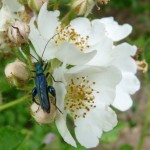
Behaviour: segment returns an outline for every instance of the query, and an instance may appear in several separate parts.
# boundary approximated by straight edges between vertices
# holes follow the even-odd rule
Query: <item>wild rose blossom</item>
[[[114,67],[105,67],[77,66],[70,69],[64,69],[64,65],[62,67],[55,69],[54,74],[55,78],[64,82],[65,88],[54,82],[54,86],[58,95],[65,95],[58,99],[57,106],[62,110],[63,114],[59,114],[56,118],[56,125],[61,135],[66,142],[76,147],[76,143],[75,141],[67,129],[66,120],[67,115],[69,115],[73,118],[75,126],[75,134],[77,139],[80,144],[87,148],[95,147],[99,143],[99,139],[102,135],[103,131],[110,131],[116,126],[117,122],[117,118],[115,113],[109,106],[112,102],[115,96],[115,89],[116,85],[120,82],[121,76],[120,71]],[[114,78],[111,77],[111,74],[114,74]]]
[[[97,51],[97,53],[95,57],[88,63],[89,65],[104,66],[108,66],[112,65],[117,67],[118,68],[119,68],[122,73],[122,80],[118,85],[116,91],[116,97],[112,105],[118,109],[124,111],[128,109],[132,106],[132,100],[130,96],[132,94],[139,90],[140,86],[140,82],[139,81],[135,75],[137,71],[137,66],[136,61],[132,58],[136,53],[137,49],[136,46],[133,46],[127,43],[122,43],[118,45],[114,45],[113,43],[121,40],[128,36],[131,32],[132,31],[132,27],[128,24],[120,25],[111,17],[107,18],[99,19],[94,20],[90,23],[88,19],[84,18],[78,18],[71,21],[71,25],[75,30],[81,34],[85,34],[85,32],[89,33],[88,29],[91,25],[89,24],[94,24],[101,23],[103,24],[105,28],[104,32],[107,37],[112,40],[100,40],[98,44],[94,46]],[[80,20],[80,28],[78,24],[78,23]],[[83,26],[87,26],[86,28]]]

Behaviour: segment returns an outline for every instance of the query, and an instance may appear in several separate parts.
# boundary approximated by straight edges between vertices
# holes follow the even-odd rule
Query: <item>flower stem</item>
[[[61,0],[57,0],[55,3],[54,8],[54,10],[57,10],[59,7]]]
[[[148,99],[147,107],[146,110],[147,108],[146,112],[143,124],[144,124],[143,127],[142,132],[140,137],[138,146],[138,150],[143,150],[143,146],[145,141],[145,137],[147,136],[148,126],[149,128],[149,123],[150,109],[150,98]],[[150,94],[148,94],[148,97],[150,97],[150,95]],[[148,93],[149,93],[149,91],[147,91]]]
[[[9,108],[14,106],[23,102],[28,98],[29,98],[29,96],[25,96],[23,97],[22,97],[18,99],[8,103],[0,106],[0,111],[2,111]]]
[[[69,16],[72,14],[73,10],[70,10],[61,20],[61,22],[64,22],[62,23],[67,22],[68,24],[69,20]]]

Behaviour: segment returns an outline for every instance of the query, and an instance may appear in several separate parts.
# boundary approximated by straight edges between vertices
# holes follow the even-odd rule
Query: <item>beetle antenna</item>
[[[43,58],[43,56],[48,44],[55,36],[59,34],[60,33],[57,33],[51,37],[47,42],[44,48],[41,58]]]
[[[36,57],[29,53],[31,57],[32,56],[38,63],[39,61]],[[27,50],[25,48],[24,50],[27,52]]]
[[[38,59],[31,54],[30,55],[38,62],[39,62]]]

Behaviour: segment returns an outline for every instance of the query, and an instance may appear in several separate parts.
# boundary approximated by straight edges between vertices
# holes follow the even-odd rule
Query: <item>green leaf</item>
[[[109,132],[104,133],[101,139],[101,142],[108,143],[114,142],[118,140],[119,135],[120,131],[124,129],[126,126],[127,128],[127,124],[122,122],[119,122],[117,126],[112,130]]]
[[[135,149],[131,146],[127,144],[123,144],[125,145],[120,145],[122,146],[118,149],[121,150],[133,150]]]
[[[19,132],[11,127],[4,127],[0,129],[0,149],[3,150],[12,150],[17,148],[17,146],[18,146],[22,143],[24,139],[24,135]]]

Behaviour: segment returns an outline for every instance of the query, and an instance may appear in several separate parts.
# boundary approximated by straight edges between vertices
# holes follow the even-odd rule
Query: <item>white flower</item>
[[[115,107],[122,111],[124,111],[130,108],[131,107],[133,102],[130,96],[131,95],[132,95],[137,91],[138,91],[140,87],[140,83],[136,76],[135,75],[137,71],[137,66],[135,60],[131,57],[134,56],[137,50],[137,48],[126,43],[123,43],[113,48],[111,55],[111,56],[113,59],[111,62],[112,64],[121,70],[122,74],[122,79],[120,83],[118,85],[116,91],[116,96],[113,105]]]
[[[115,66],[121,70],[122,74],[122,80],[117,87],[116,92],[116,97],[113,106],[120,110],[124,111],[130,108],[132,104],[132,100],[130,96],[130,94],[134,94],[140,87],[140,83],[136,76],[135,75],[137,70],[137,66],[135,60],[131,57],[135,55],[137,48],[134,46],[132,46],[127,43],[123,43],[119,45],[115,46],[113,43],[114,41],[118,41],[124,38],[129,35],[132,29],[131,25],[126,24],[121,26],[113,20],[113,18],[96,19],[91,22],[88,19],[84,18],[78,18],[71,21],[71,25],[74,29],[82,35],[86,34],[87,36],[90,32],[92,28],[96,27],[103,28],[101,34],[99,33],[97,29],[96,28],[97,34],[92,33],[96,38],[90,37],[94,41],[98,41],[97,43],[92,46],[92,48],[95,47],[94,49],[98,51],[95,57],[89,62],[88,63],[89,65],[104,66],[108,66],[112,65]],[[105,36],[101,35],[105,34]]]
[[[80,36],[77,32],[73,31],[75,30],[69,26],[63,27],[59,21],[58,19],[59,13],[59,11],[53,11],[55,12],[49,11],[47,9],[47,3],[45,3],[41,8],[41,9],[37,18],[37,20],[34,18],[31,19],[30,26],[30,32],[31,30],[29,37],[37,52],[39,56],[42,56],[42,53],[46,45],[46,44],[51,37],[53,37],[47,46],[43,58],[49,60],[54,58],[58,58],[61,61],[68,64],[77,65],[83,64],[87,62],[93,58],[95,56],[96,52],[93,48],[93,52],[89,52],[83,53],[83,50],[89,48],[88,41],[88,36],[84,37],[85,36]],[[38,28],[37,29],[34,23],[36,20]]]
[[[63,66],[55,70],[53,74],[56,80],[60,80],[64,82],[66,90],[64,90],[64,86],[57,84],[59,83],[53,83],[56,90],[57,100],[57,105],[62,111],[64,115],[59,115],[56,119],[56,125],[61,135],[66,142],[76,147],[76,143],[74,139],[71,135],[67,128],[66,121],[67,114],[73,117],[74,122],[75,126],[75,133],[76,137],[80,144],[87,148],[89,148],[97,146],[99,142],[99,139],[104,131],[108,131],[112,130],[115,125],[116,127],[117,121],[116,114],[109,106],[112,102],[115,96],[115,89],[116,85],[120,82],[121,76],[120,71],[114,67],[109,67],[105,68],[105,67],[76,66],[66,71]],[[112,78],[112,74],[115,76]]]

